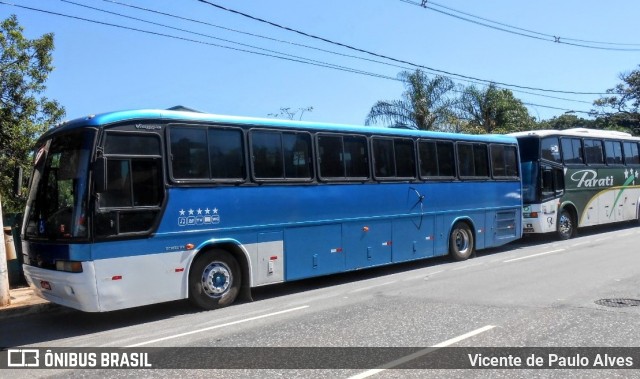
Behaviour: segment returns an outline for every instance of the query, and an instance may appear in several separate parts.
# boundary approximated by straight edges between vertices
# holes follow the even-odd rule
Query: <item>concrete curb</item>
[[[22,287],[20,288],[10,289],[11,304],[0,308],[0,320],[44,312],[51,312],[60,310],[66,308],[50,302],[37,296],[32,288],[28,287]]]
[[[41,303],[33,304],[29,304],[10,306],[0,308],[0,320],[3,320],[43,312],[49,312],[59,310],[63,307],[53,303],[45,302]]]

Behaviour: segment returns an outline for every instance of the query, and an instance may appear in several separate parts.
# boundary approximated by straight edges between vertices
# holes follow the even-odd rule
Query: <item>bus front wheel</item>
[[[570,213],[566,210],[562,210],[558,219],[558,229],[557,231],[559,239],[564,240],[570,239],[574,235],[575,231],[575,227],[573,219]]]
[[[197,257],[191,268],[189,278],[189,297],[192,303],[199,307],[206,309],[215,309],[227,306],[234,302],[239,292],[241,281],[241,273],[238,262],[232,255],[223,250],[216,249],[205,253]]]
[[[468,259],[472,254],[474,247],[474,239],[473,234],[469,226],[463,222],[458,222],[453,228],[450,236],[449,247],[450,255],[453,260],[460,261]]]

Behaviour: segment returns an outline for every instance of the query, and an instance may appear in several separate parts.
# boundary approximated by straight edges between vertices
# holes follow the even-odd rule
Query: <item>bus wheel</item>
[[[453,260],[460,261],[468,259],[471,255],[474,249],[474,239],[472,231],[467,224],[463,222],[459,222],[454,227],[450,236],[449,247],[450,255]]]
[[[575,228],[572,216],[568,211],[562,210],[559,217],[558,222],[558,229],[557,231],[559,239],[564,240],[570,239],[575,233]]]
[[[241,275],[238,262],[228,252],[218,249],[213,251],[205,253],[196,259],[191,268],[189,278],[189,297],[192,303],[199,307],[206,309],[217,309],[232,304],[236,298],[239,292],[241,281]]]

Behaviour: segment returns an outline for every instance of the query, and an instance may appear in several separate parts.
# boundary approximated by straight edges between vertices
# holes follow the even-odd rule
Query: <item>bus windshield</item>
[[[524,204],[528,204],[535,203],[538,199],[538,190],[539,176],[540,170],[538,162],[524,162],[524,160],[521,164],[522,168],[522,180],[523,202]]]
[[[89,163],[95,135],[95,130],[84,129],[56,136],[43,142],[38,148],[35,159],[35,167],[31,182],[25,215],[25,226],[24,235],[26,239],[42,239],[55,240],[82,239],[88,237],[87,224],[88,174]]]

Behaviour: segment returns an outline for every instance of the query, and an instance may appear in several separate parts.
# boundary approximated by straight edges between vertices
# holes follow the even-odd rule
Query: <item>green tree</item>
[[[13,169],[20,166],[26,169],[30,163],[30,155],[35,139],[50,127],[61,120],[64,115],[64,108],[55,101],[47,99],[43,94],[46,88],[45,83],[49,74],[53,70],[51,53],[54,48],[53,34],[47,34],[32,40],[25,38],[16,16],[12,15],[0,24],[0,193],[2,197],[4,212],[21,211],[23,203],[11,196]]]
[[[638,68],[630,72],[620,74],[619,78],[622,82],[611,88],[606,91],[609,96],[604,96],[594,101],[594,105],[597,109],[592,110],[592,115],[599,116],[599,118],[605,118],[605,123],[611,125],[617,125],[637,131],[640,127],[640,64]]]
[[[566,113],[559,116],[555,116],[548,120],[544,120],[539,122],[537,128],[540,129],[548,129],[563,130],[573,128],[600,128],[596,124],[594,120],[586,119],[583,118],[571,113]]]
[[[527,109],[520,100],[516,98],[510,90],[498,88],[495,84],[491,83],[490,85],[482,89],[480,89],[472,85],[465,88],[457,105],[459,112],[459,118],[466,121],[466,125],[464,131],[470,133],[508,133],[523,130],[528,130],[534,128],[535,120],[529,114]]]
[[[374,104],[365,120],[366,125],[385,123],[390,126],[404,126],[424,130],[435,130],[447,125],[452,113],[453,100],[449,95],[456,86],[449,78],[438,76],[431,79],[419,69],[414,72],[403,71],[398,75],[405,85],[405,90],[401,100],[379,101]]]

